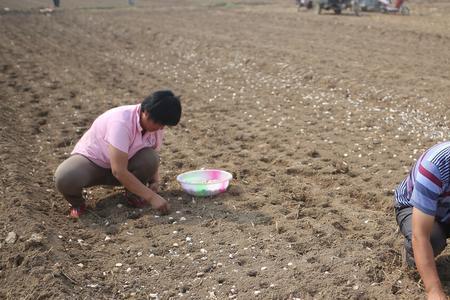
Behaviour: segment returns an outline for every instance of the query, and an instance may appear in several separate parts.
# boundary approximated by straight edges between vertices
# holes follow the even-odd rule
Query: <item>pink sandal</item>
[[[86,209],[86,204],[82,204],[81,206],[77,207],[73,207],[73,206],[70,208],[69,215],[68,217],[72,219],[78,219],[85,213],[87,208]]]

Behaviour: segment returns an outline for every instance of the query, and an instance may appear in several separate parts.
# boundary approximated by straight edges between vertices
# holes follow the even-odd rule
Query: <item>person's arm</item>
[[[427,299],[447,299],[447,297],[443,291],[441,283],[437,271],[432,246],[430,241],[430,237],[433,226],[434,225],[435,217],[424,213],[415,207],[413,208],[412,223],[412,241],[415,263],[422,279],[424,283],[427,294]]]
[[[110,145],[109,144],[109,149],[111,168],[113,176],[129,191],[139,196],[151,204],[153,208],[158,210],[163,213],[167,213],[169,209],[169,206],[167,201],[159,195],[139,181],[132,173],[128,171],[128,154]]]

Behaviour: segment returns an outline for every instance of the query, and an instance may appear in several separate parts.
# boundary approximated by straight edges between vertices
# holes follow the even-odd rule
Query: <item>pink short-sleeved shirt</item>
[[[143,129],[140,125],[140,104],[135,105],[129,105],[117,107],[109,110],[96,118],[92,125],[75,146],[71,154],[80,154],[86,157],[99,166],[105,168],[111,168],[108,146],[110,145],[128,154],[129,159],[133,156],[140,150],[144,148],[152,148],[159,151],[162,143],[163,135],[163,130],[159,130],[154,132],[146,132],[142,134]]]

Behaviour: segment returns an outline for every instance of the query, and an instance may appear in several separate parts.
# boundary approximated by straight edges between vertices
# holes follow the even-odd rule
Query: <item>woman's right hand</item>
[[[155,195],[151,198],[150,202],[153,208],[157,210],[162,214],[166,214],[169,212],[170,208],[169,202],[159,195],[155,193]]]

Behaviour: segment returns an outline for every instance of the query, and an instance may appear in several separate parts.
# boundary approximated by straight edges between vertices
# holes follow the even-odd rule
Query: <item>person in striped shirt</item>
[[[409,267],[417,267],[424,284],[429,299],[447,299],[438,276],[434,258],[444,250],[447,244],[446,240],[450,235],[450,140],[433,146],[422,154],[412,168],[409,174],[398,186],[395,191],[395,201],[396,219],[400,229],[405,238],[405,261]]]

